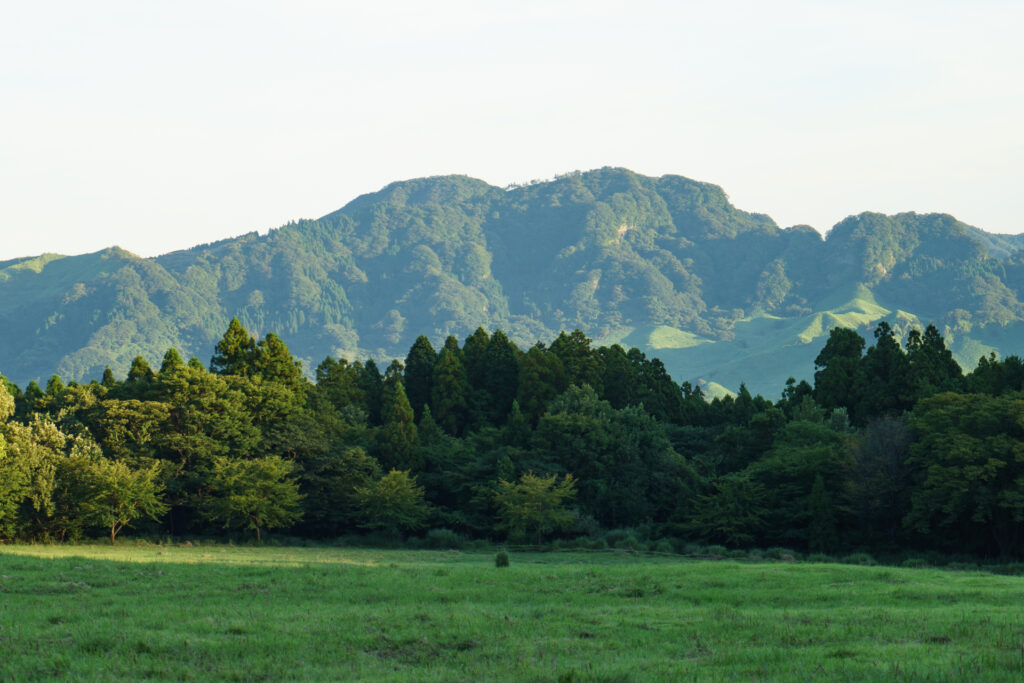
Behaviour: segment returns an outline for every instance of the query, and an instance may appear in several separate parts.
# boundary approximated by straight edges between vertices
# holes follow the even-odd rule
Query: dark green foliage
[[[517,402],[519,408],[534,425],[546,409],[548,403],[568,387],[567,378],[562,361],[557,354],[536,345],[523,355],[520,361]]]
[[[495,557],[495,566],[498,568],[504,568],[510,566],[510,560],[509,553],[505,550],[499,550]]]
[[[184,366],[184,362],[176,349],[172,347],[165,353],[160,369],[160,373],[171,372],[176,369]],[[106,374],[104,374],[104,379],[106,379]]]
[[[823,478],[819,472],[815,478],[809,501],[810,522],[808,530],[808,547],[812,550],[823,552],[829,552],[835,549],[838,544],[834,508]]]
[[[469,402],[471,391],[465,371],[457,353],[446,346],[442,351],[433,371],[431,386],[430,404],[433,408],[432,413],[436,422],[449,434],[460,437],[469,417]]]
[[[146,360],[141,356],[136,356],[133,360],[127,376],[127,382],[131,384],[147,384],[154,381],[155,375]]]
[[[256,351],[256,343],[235,316],[231,321],[227,330],[215,347],[215,354],[211,360],[210,371],[220,374],[226,374],[246,376],[253,374]]]
[[[920,401],[911,415],[911,425],[920,437],[911,446],[907,463],[915,468],[920,484],[914,488],[910,513],[905,519],[905,526],[914,532],[928,534],[939,532],[956,547],[1007,554],[1018,552],[1024,529],[1024,427],[1020,419],[1024,411],[1024,397],[1018,394],[996,396],[943,393]]]
[[[438,355],[426,336],[419,335],[410,349],[405,361],[404,381],[407,397],[414,412],[417,423],[422,416],[424,406],[431,401],[435,366],[439,363]]]
[[[377,449],[377,457],[384,467],[394,469],[400,467],[407,469],[418,469],[420,464],[416,455],[417,431],[412,410],[405,393],[400,377],[394,376],[386,381],[382,417],[383,424],[378,434]]]
[[[814,397],[819,405],[829,410],[842,406],[851,410],[860,407],[862,394],[865,389],[865,380],[861,363],[865,340],[853,330],[845,328],[834,328],[831,332],[825,346],[814,361],[816,370],[814,374]]]
[[[291,476],[294,465],[276,456],[269,456],[246,460],[218,457],[213,461],[207,489],[200,503],[200,513],[206,518],[227,528],[246,528],[254,531],[258,542],[262,540],[260,530],[292,526],[301,516],[299,485]]]
[[[490,537],[497,528],[537,542],[556,531],[595,537],[604,529],[626,529],[614,545],[643,550],[663,536],[728,546],[777,546],[837,554],[861,548],[888,554],[908,547],[1018,556],[1024,518],[1020,421],[1024,400],[1015,390],[1024,378],[1020,358],[983,357],[976,371],[962,379],[935,327],[908,336],[904,352],[891,326],[880,323],[870,350],[855,332],[834,329],[820,355],[815,387],[790,379],[776,405],[741,385],[738,394],[708,401],[691,384],[676,385],[658,359],[618,346],[594,348],[581,332],[558,336],[562,356],[539,342],[524,354],[500,331],[471,334],[464,350],[449,336],[430,372],[430,392],[417,425],[404,387],[409,368],[393,359],[382,377],[375,363],[325,358],[309,383],[286,344],[272,332],[257,344],[237,323],[225,337],[239,340],[244,362],[229,363],[228,342],[221,343],[224,372],[214,373],[168,349],[158,374],[138,357],[129,381],[80,384],[52,376],[45,391],[31,381],[23,395],[7,381],[0,392],[0,537],[7,539],[75,539],[103,529],[112,538],[129,522],[153,533],[216,533],[218,529],[288,528],[293,533],[322,538],[363,529],[396,536],[428,526],[464,539]],[[570,384],[567,362],[578,379],[594,369],[601,394],[588,382]],[[936,393],[941,387],[974,388],[977,394]],[[429,354],[409,353],[409,366],[426,361]],[[477,385],[473,386],[465,363],[472,359]],[[425,543],[445,543],[439,530]]]
[[[395,536],[406,531],[413,531],[422,527],[428,515],[428,509],[423,499],[425,491],[407,471],[393,470],[368,486],[355,487],[354,498],[364,528],[379,530]]]

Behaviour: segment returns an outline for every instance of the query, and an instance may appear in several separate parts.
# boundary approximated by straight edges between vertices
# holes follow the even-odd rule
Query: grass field
[[[1024,676],[1024,579],[973,572],[815,564],[702,561],[612,553],[513,554],[511,568],[495,569],[492,553],[269,547],[93,546],[0,546],[0,680],[59,679],[538,680],[1021,680]]]

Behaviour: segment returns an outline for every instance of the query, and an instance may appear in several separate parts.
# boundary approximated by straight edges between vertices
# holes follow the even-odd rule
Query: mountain
[[[814,359],[832,326],[853,326],[869,337],[872,324],[884,318],[900,332],[935,322],[964,366],[973,368],[979,355],[999,349],[1011,354],[1024,348],[1024,237],[990,234],[943,214],[862,214],[842,220],[823,238],[807,225],[782,229],[768,216],[735,209],[721,188],[676,176],[646,177],[624,169],[607,168],[505,189],[459,175],[395,182],[322,218],[291,223],[262,236],[254,233],[148,259],[117,248],[71,258],[52,254],[0,263],[0,372],[20,384],[56,373],[76,381],[98,377],[107,364],[122,376],[136,353],[156,362],[171,345],[206,362],[233,315],[258,336],[275,331],[310,369],[325,357],[404,357],[416,336],[426,334],[439,344],[448,333],[463,338],[477,327],[502,328],[523,348],[578,326],[599,343],[623,343],[662,358],[676,380],[702,381],[710,391],[735,390],[742,381],[752,390],[775,398],[788,376],[811,379]]]

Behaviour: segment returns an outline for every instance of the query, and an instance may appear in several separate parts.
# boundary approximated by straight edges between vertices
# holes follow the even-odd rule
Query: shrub
[[[964,562],[951,562],[946,565],[946,569],[952,570],[967,571],[974,571],[978,570],[978,565],[974,563]]]
[[[765,556],[772,559],[787,561],[794,561],[800,558],[800,554],[790,549],[779,547],[773,547],[765,550]]]
[[[724,546],[718,545],[712,545],[705,548],[704,552],[707,556],[718,559],[725,557],[728,551]]]
[[[820,553],[814,553],[807,556],[807,561],[814,563],[835,563],[835,558],[829,555]]]
[[[495,566],[499,568],[508,567],[510,563],[509,553],[505,550],[499,550],[495,557]]]
[[[652,550],[659,553],[675,553],[675,550],[671,542],[667,539],[661,539],[654,544]]]
[[[861,552],[859,553],[854,553],[846,556],[842,559],[842,563],[865,566],[873,566],[877,563],[870,554]]]
[[[605,539],[610,547],[620,547],[620,544],[624,542],[627,538],[631,536],[630,532],[624,529],[615,529],[608,531],[605,535]]]
[[[609,549],[609,544],[604,538],[599,538],[589,541],[589,549],[594,550],[605,550]]]
[[[426,535],[426,546],[433,549],[461,549],[465,547],[466,539],[460,534],[447,528],[436,528],[428,531]]]
[[[902,567],[909,568],[925,568],[929,566],[927,561],[921,558],[906,558],[901,564]]]
[[[727,557],[731,559],[747,559],[747,551],[742,549],[735,549],[733,550],[729,550],[726,554]]]

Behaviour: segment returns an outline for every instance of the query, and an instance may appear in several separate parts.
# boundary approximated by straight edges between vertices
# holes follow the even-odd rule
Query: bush
[[[765,556],[772,559],[787,561],[794,561],[800,559],[800,554],[790,549],[779,547],[775,547],[765,550]]]
[[[594,550],[608,550],[609,546],[608,542],[604,538],[600,538],[589,541],[589,549]]]
[[[1024,575],[1024,564],[1020,563],[1009,563],[1005,564],[991,565],[984,568],[994,574],[1017,576]]]
[[[705,547],[704,554],[715,559],[719,559],[726,556],[728,550],[724,546],[718,545],[713,545]]]
[[[907,568],[925,568],[929,566],[928,562],[921,558],[906,558],[901,564],[902,567]]]
[[[951,562],[946,565],[946,569],[952,570],[967,571],[974,571],[978,570],[978,565],[974,563],[964,562]]]
[[[841,560],[844,564],[848,564],[866,566],[874,566],[877,562],[870,554],[861,552],[859,553],[854,553],[846,556]]]
[[[461,549],[465,547],[466,539],[460,534],[447,528],[439,528],[429,530],[426,535],[426,546],[433,549]]]
[[[628,538],[632,535],[630,532],[624,529],[614,529],[609,531],[605,535],[605,539],[610,547],[618,547]]]
[[[501,568],[508,567],[510,563],[509,553],[505,550],[499,550],[495,557],[495,567]]]
[[[807,561],[814,563],[835,563],[835,558],[829,555],[820,553],[814,553],[807,556]]]
[[[652,550],[659,553],[666,553],[673,554],[675,553],[675,549],[672,544],[668,539],[661,539],[654,544]]]
[[[747,551],[742,549],[733,549],[735,550],[730,550],[726,553],[726,557],[733,559],[747,559]]]

